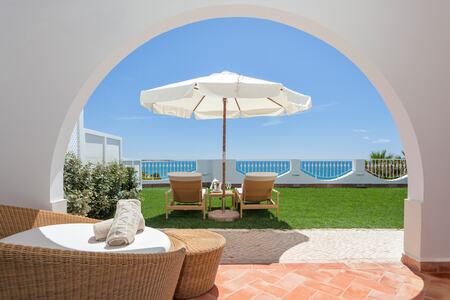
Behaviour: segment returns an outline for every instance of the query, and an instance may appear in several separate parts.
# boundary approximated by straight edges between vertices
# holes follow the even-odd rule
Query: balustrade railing
[[[168,178],[168,172],[192,172],[196,170],[197,166],[196,161],[189,161],[185,160],[181,161],[174,161],[170,160],[164,161],[141,161],[141,166],[142,180],[163,180]]]
[[[365,160],[361,159],[359,160],[265,160],[235,160],[236,166],[234,171],[230,170],[227,174],[227,181],[231,182],[235,184],[242,181],[240,174],[244,174],[251,172],[274,172],[278,174],[278,183],[307,183],[308,181],[298,176],[299,172],[317,179],[327,181],[336,179],[338,184],[340,179],[347,175],[351,177],[346,179],[345,183],[353,183],[381,184],[376,178],[387,180],[401,179],[407,175],[406,159],[383,159]],[[201,172],[204,177],[203,180],[207,181],[216,178],[221,178],[221,164],[220,160],[203,160],[198,162],[193,160],[135,160],[133,161],[124,161],[124,164],[131,166],[135,168],[143,183],[151,184],[151,181],[157,182],[161,180],[168,180],[168,172]],[[369,174],[374,176],[364,176],[364,173]],[[407,182],[406,178],[403,182]]]
[[[352,161],[331,161],[314,160],[310,161],[301,161],[301,171],[306,174],[315,178],[322,180],[330,180],[338,178],[342,176],[351,172],[353,167],[352,165]]]
[[[373,159],[365,161],[365,168],[367,172],[379,178],[391,180],[399,178],[407,175],[407,167],[405,159]]]
[[[236,170],[240,173],[244,175],[249,172],[275,172],[280,176],[289,172],[291,167],[289,160],[260,161],[248,160],[237,160],[236,163]]]

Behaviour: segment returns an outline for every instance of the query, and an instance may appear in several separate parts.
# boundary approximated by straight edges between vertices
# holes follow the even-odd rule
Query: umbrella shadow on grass
[[[277,219],[272,212],[261,210],[256,210],[252,211],[245,211],[242,219],[239,219],[232,222],[216,222],[207,218],[203,220],[201,211],[172,211],[169,215],[168,221],[165,218],[165,214],[162,214],[145,218],[146,226],[158,228],[206,228],[213,229],[213,228],[232,229],[292,229],[291,225],[281,219]]]

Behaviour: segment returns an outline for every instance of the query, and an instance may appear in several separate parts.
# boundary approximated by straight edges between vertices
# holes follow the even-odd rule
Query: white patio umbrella
[[[291,90],[278,83],[244,76],[234,73],[225,71],[207,76],[171,84],[149,90],[141,91],[140,102],[142,106],[157,114],[188,118],[194,117],[199,120],[208,119],[223,119],[223,142],[222,165],[222,183],[224,187],[226,180],[226,119],[268,116],[277,116],[290,115],[310,109],[312,105],[310,97]],[[222,188],[222,211],[224,211],[225,188]]]

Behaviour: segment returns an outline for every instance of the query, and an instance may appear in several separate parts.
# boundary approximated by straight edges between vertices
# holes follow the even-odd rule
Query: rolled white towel
[[[94,232],[95,238],[97,241],[101,241],[106,239],[109,231],[112,225],[114,219],[112,217],[111,219],[105,220],[94,224]],[[139,231],[144,230],[145,226],[145,220],[141,212],[138,228],[137,231]]]
[[[141,209],[141,204],[139,200],[133,199],[127,199],[125,200],[119,200],[117,206],[115,216],[114,218],[106,239],[107,244],[111,246],[117,246],[130,244],[134,241],[137,229],[140,221]]]

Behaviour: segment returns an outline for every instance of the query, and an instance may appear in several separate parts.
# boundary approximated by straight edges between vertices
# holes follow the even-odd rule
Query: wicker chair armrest
[[[10,235],[37,227],[60,224],[71,223],[95,223],[99,221],[95,219],[63,213],[27,208],[4,205],[0,205],[0,239]]]
[[[0,243],[0,299],[123,299],[157,299],[172,300],[186,252],[185,248],[175,241],[171,250],[165,253],[145,254],[115,253],[97,253],[91,252],[51,249]]]
[[[46,218],[49,222],[55,221],[58,222],[61,220],[65,223],[96,223],[102,220],[100,220],[87,217],[65,213],[46,211],[42,210],[38,213]],[[49,223],[48,225],[53,225]],[[54,224],[58,224],[60,223],[56,223]]]

